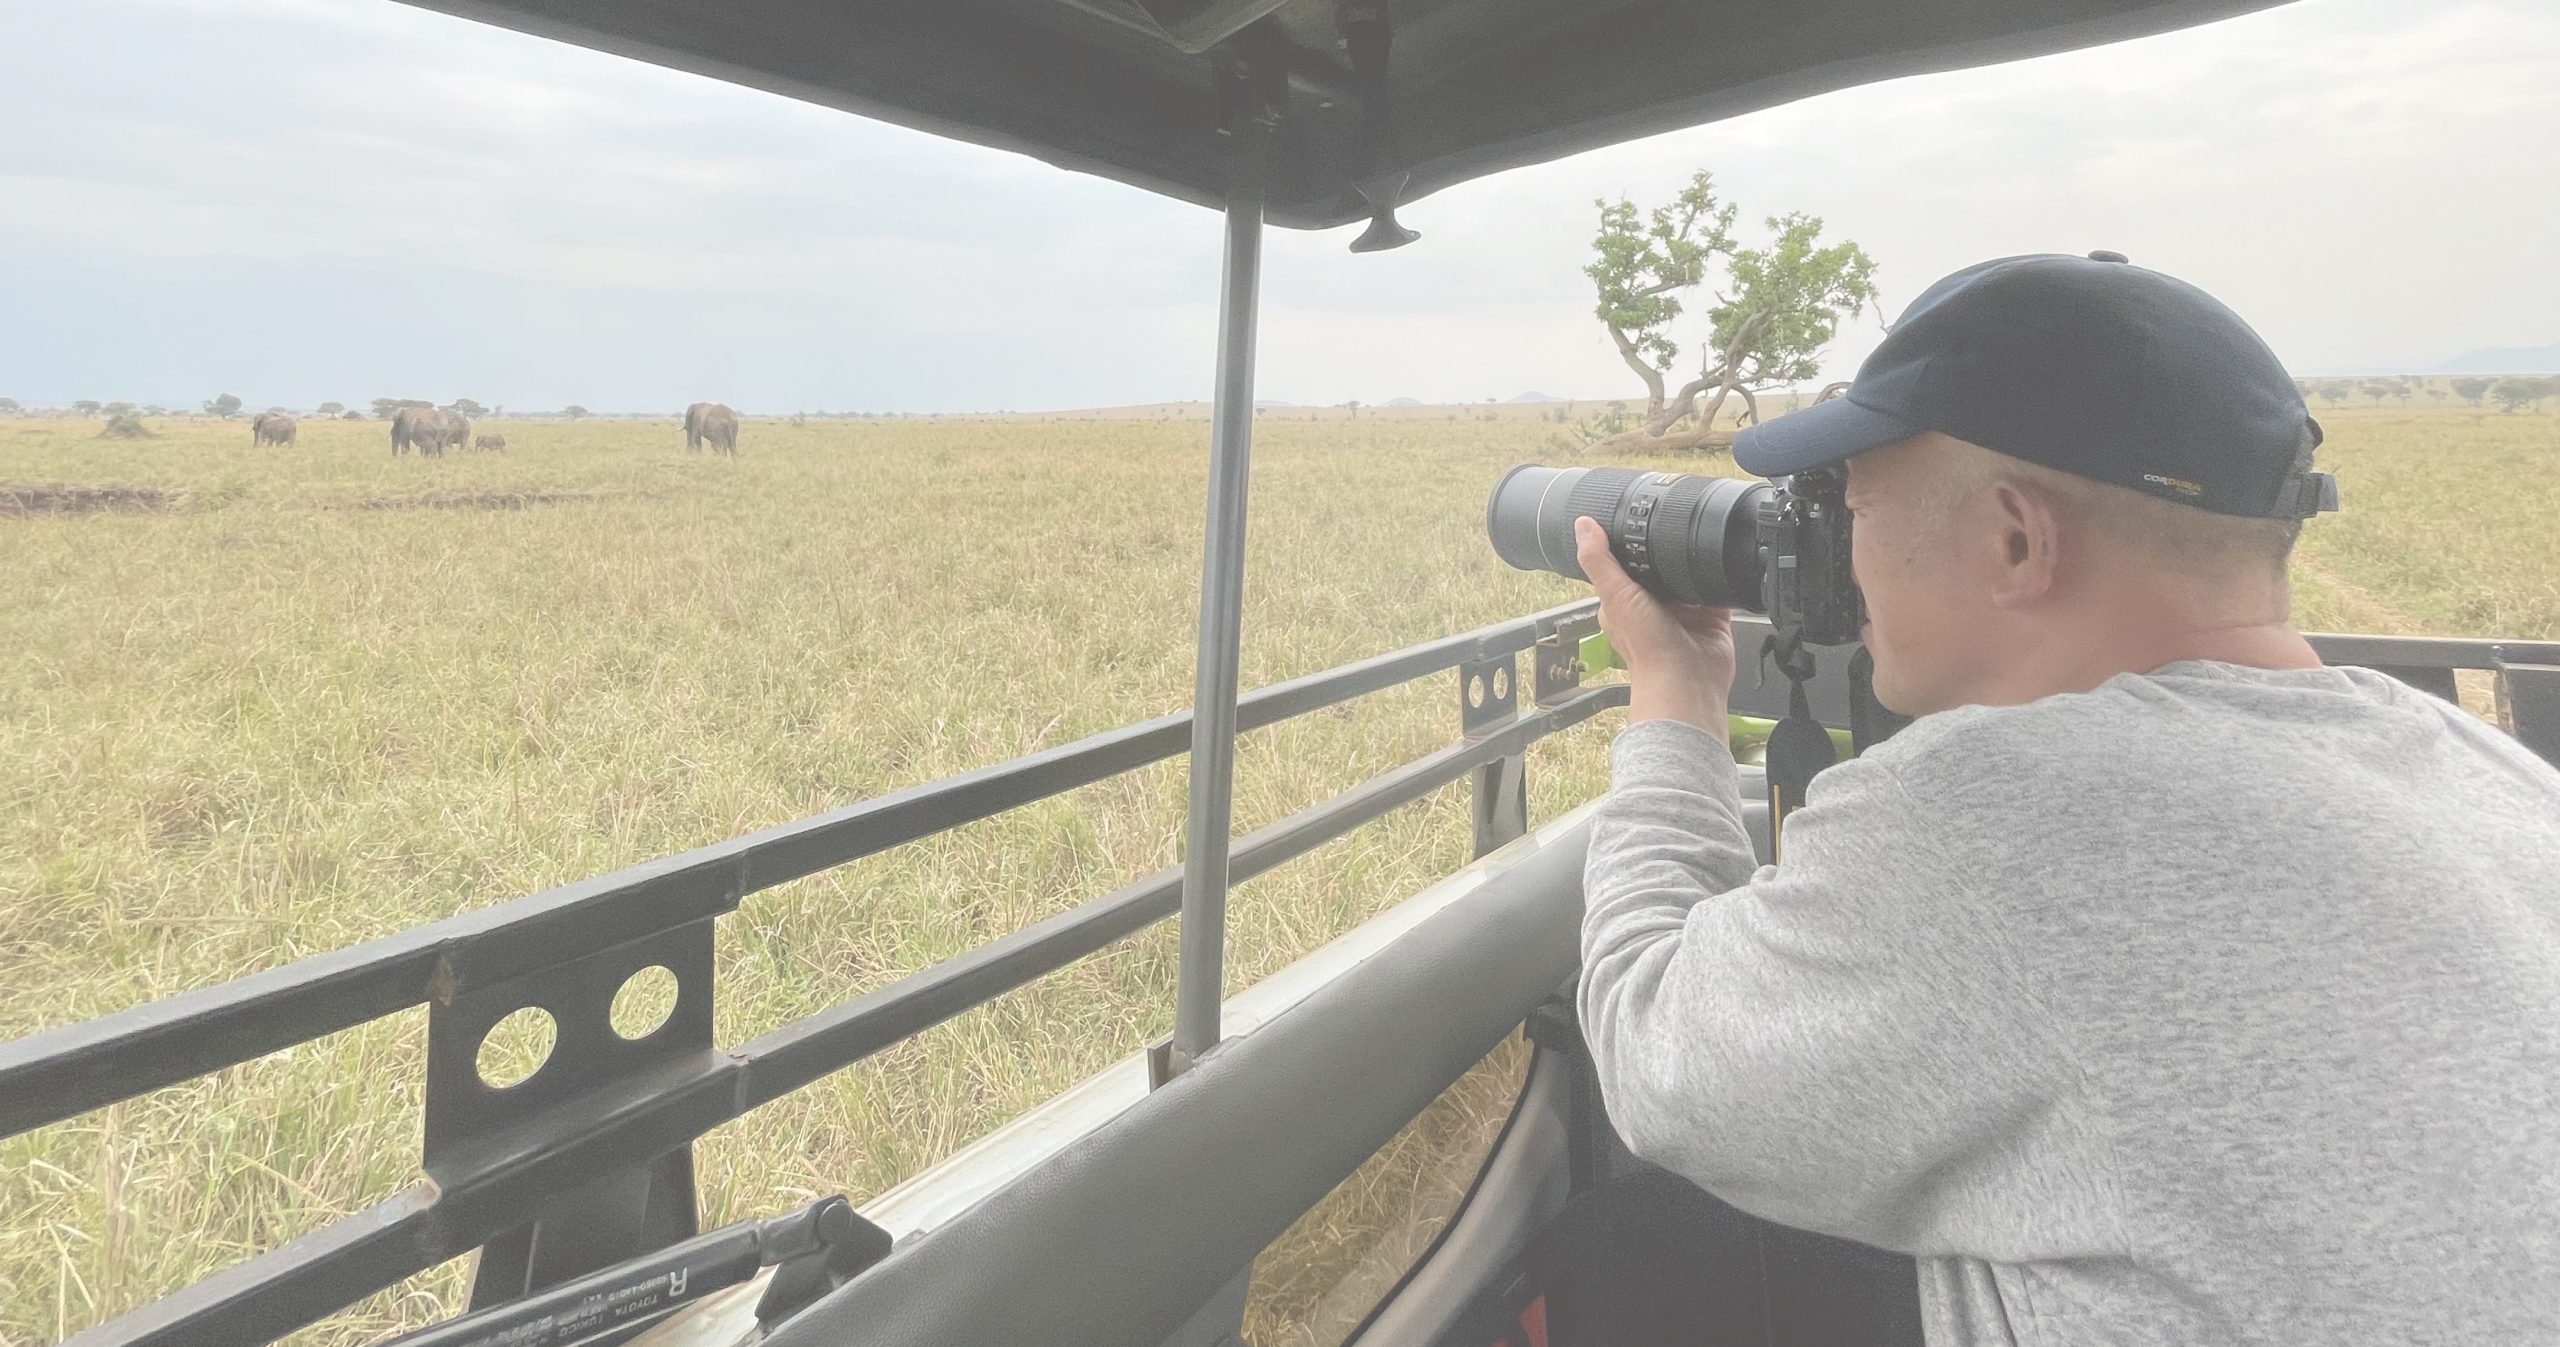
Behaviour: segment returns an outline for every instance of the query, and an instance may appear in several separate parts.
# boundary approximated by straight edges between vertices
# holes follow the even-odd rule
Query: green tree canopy
[[[1689,448],[1712,443],[1714,420],[1729,397],[1741,396],[1748,415],[1757,420],[1756,392],[1813,378],[1841,320],[1875,304],[1874,263],[1854,242],[1824,243],[1822,220],[1799,212],[1766,218],[1766,241],[1747,247],[1734,233],[1738,207],[1718,199],[1711,174],[1699,171],[1671,202],[1645,213],[1630,200],[1598,201],[1599,227],[1585,274],[1595,283],[1596,311],[1626,364],[1647,387],[1642,423],[1607,443],[1661,449]],[[1694,376],[1674,389],[1671,382],[1682,348],[1674,333],[1690,292],[1704,287],[1707,301]]]
[[[2452,388],[2455,395],[2461,397],[2475,407],[2481,406],[2485,398],[2495,381],[2484,377],[2463,377],[2452,379]]]
[[[467,398],[459,398],[446,405],[446,409],[468,417],[480,417],[488,415],[488,409],[475,401]]]
[[[236,394],[224,393],[202,404],[206,412],[228,419],[237,414],[243,405],[242,400]]]
[[[320,403],[316,410],[318,415],[325,417],[337,417],[346,410],[345,404],[334,401]]]
[[[102,405],[98,400],[76,400],[72,405],[75,412],[84,417],[97,414],[100,410]]]
[[[2537,408],[2542,399],[2560,392],[2560,378],[2547,378],[2528,376],[2509,376],[2495,381],[2487,394],[2490,399],[2497,402],[2502,413],[2512,413],[2530,408]]]

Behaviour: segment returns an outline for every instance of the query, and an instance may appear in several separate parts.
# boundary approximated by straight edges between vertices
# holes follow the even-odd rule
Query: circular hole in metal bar
[[[1510,690],[1511,670],[1506,666],[1498,666],[1493,673],[1492,690],[1491,696],[1494,701],[1498,702],[1509,696]]]
[[[1485,684],[1483,676],[1470,674],[1467,680],[1466,689],[1467,704],[1470,708],[1479,709],[1485,704]]]
[[[539,1007],[525,1006],[509,1014],[490,1029],[476,1053],[476,1070],[483,1083],[494,1089],[505,1089],[521,1083],[537,1074],[550,1057],[557,1039],[557,1026],[550,1013]]]
[[[653,965],[633,973],[616,992],[610,1010],[610,1023],[616,1034],[625,1040],[636,1041],[647,1038],[662,1028],[673,1013],[678,997],[679,981],[669,968]]]

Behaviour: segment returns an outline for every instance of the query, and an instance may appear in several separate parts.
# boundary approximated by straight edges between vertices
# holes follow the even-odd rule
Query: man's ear
[[[1997,607],[2026,607],[2044,598],[2055,588],[2061,548],[2061,520],[2047,496],[2019,482],[1998,482],[1987,495],[1993,535],[1989,541],[1995,550],[1990,568],[1992,579],[1988,595]]]

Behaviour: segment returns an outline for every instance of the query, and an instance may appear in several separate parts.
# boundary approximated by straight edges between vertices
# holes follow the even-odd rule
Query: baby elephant
[[[497,434],[483,434],[476,437],[473,443],[474,449],[478,451],[503,452],[506,447],[505,436]]]

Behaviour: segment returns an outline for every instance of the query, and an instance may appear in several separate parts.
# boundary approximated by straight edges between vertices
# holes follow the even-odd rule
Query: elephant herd
[[[459,448],[471,443],[471,428],[469,420],[457,412],[430,407],[399,407],[391,420],[391,446],[394,457],[406,454],[413,448],[423,455],[441,457],[447,448]]]
[[[482,434],[474,438],[470,421],[455,411],[415,405],[399,407],[390,421],[392,455],[401,457],[414,449],[422,455],[441,457],[448,448],[468,447],[481,451],[504,452],[507,443],[503,435]],[[715,452],[736,456],[739,418],[733,409],[721,403],[695,402],[685,412],[684,426],[688,452],[699,452],[706,444]],[[260,412],[250,420],[255,445],[291,445],[297,441],[298,425],[294,418],[281,412]]]

